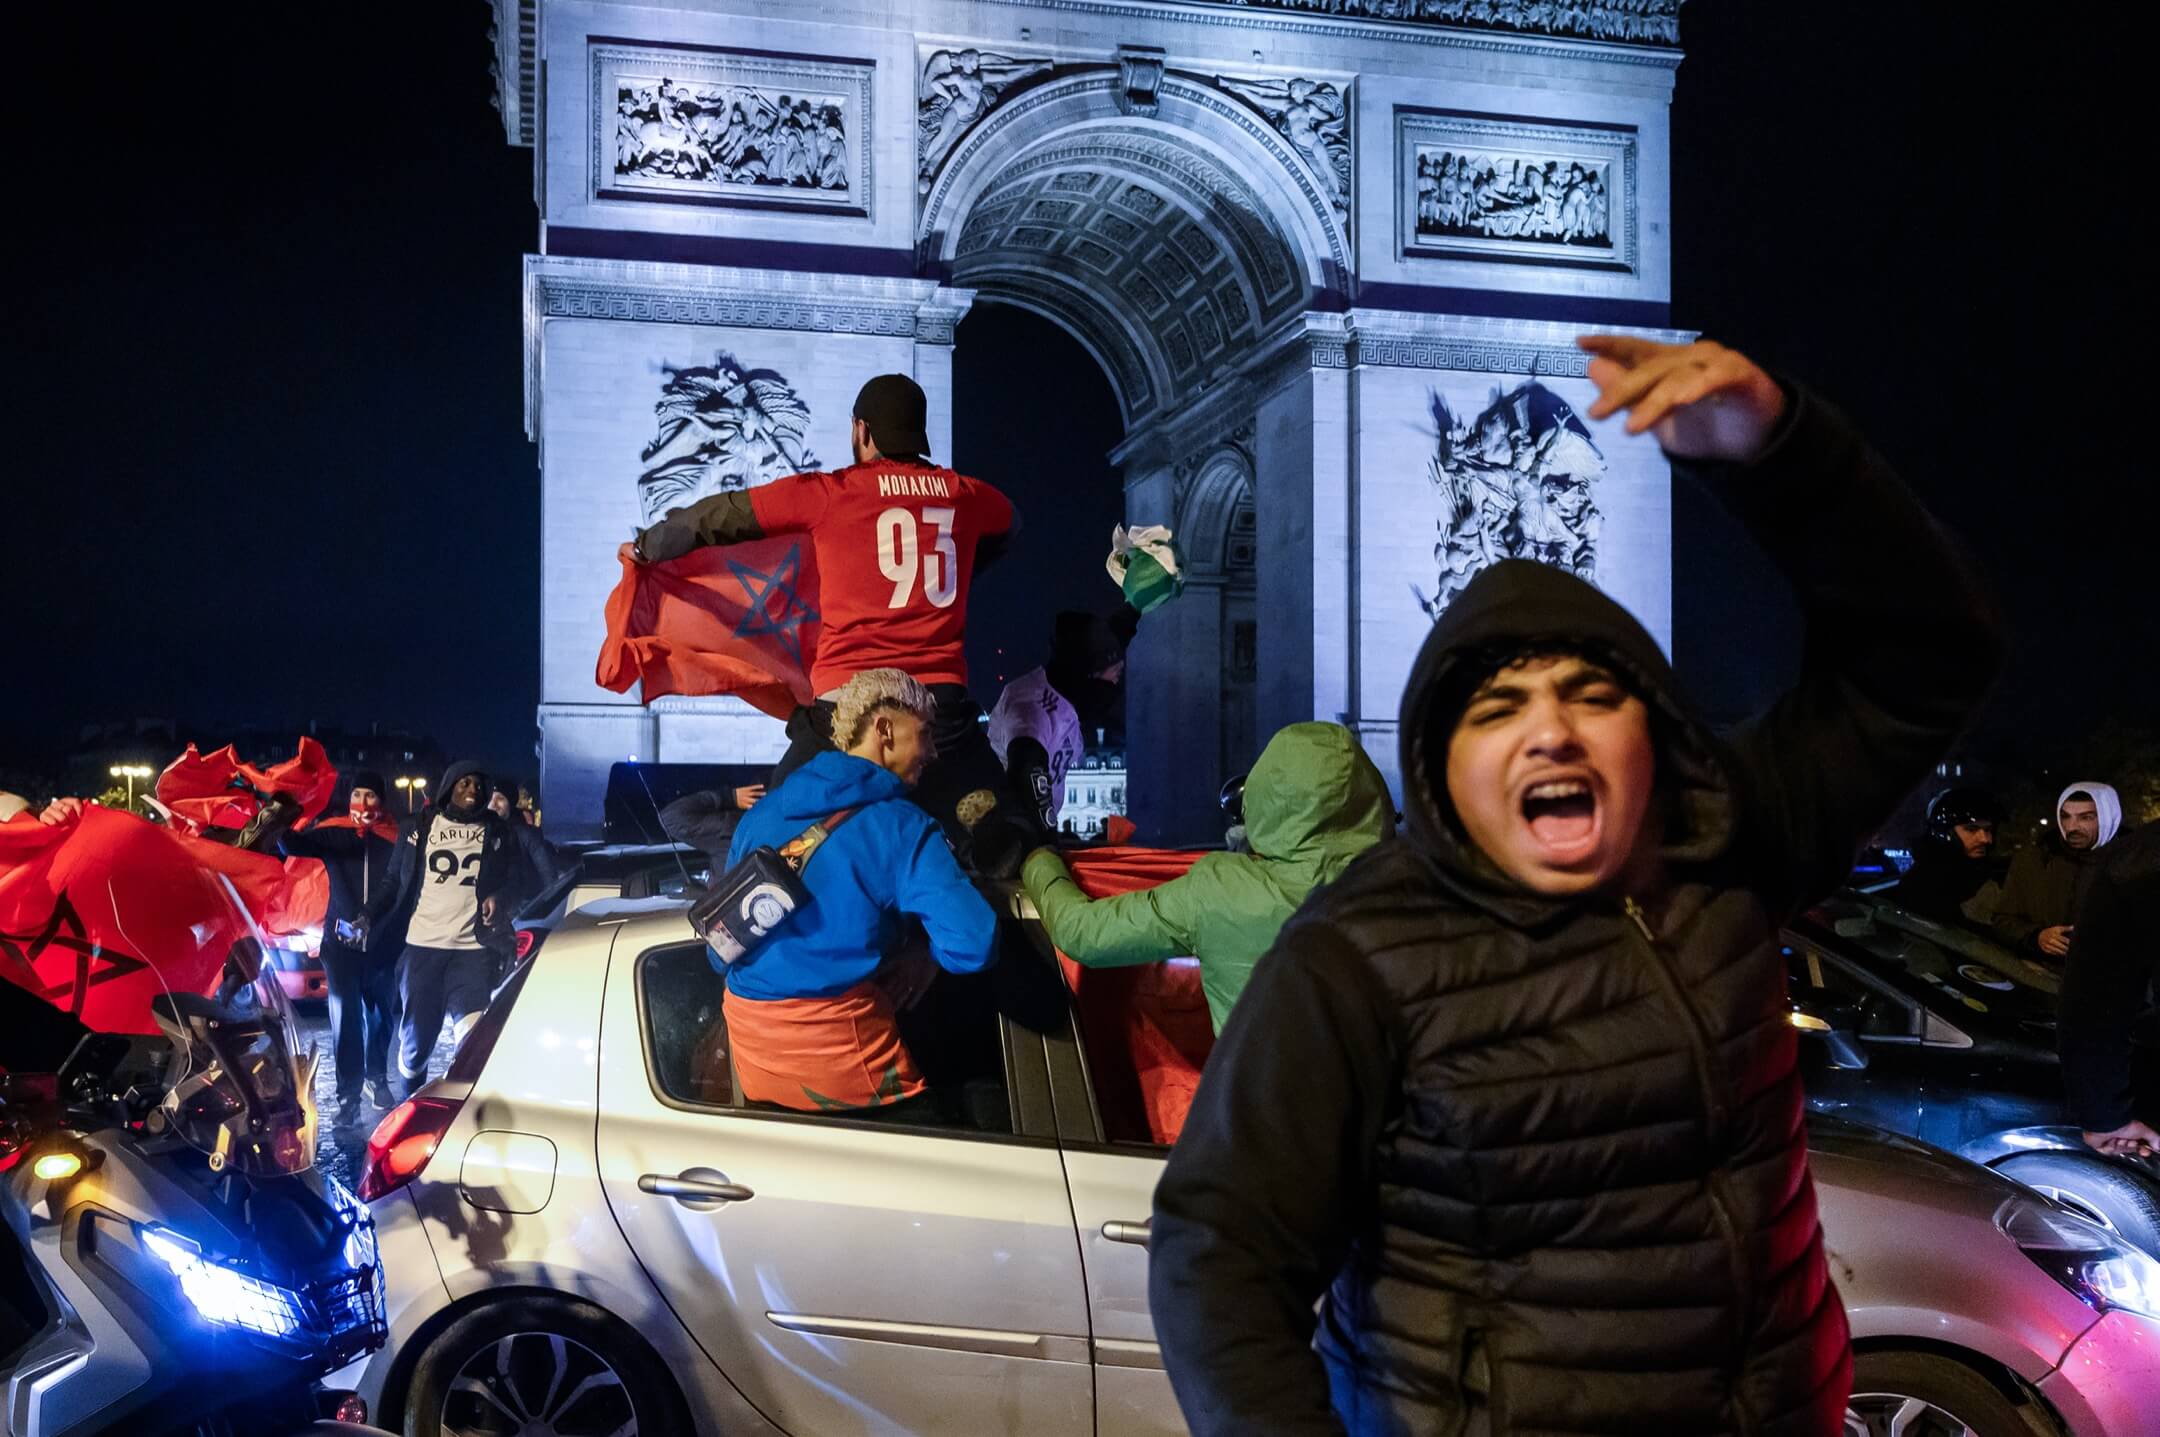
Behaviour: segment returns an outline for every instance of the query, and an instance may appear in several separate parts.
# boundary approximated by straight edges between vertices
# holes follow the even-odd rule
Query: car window
[[[725,983],[702,943],[660,947],[642,954],[638,969],[640,1016],[651,1080],[657,1094],[672,1104],[808,1121],[863,1121],[924,1131],[1005,1134],[1014,1128],[997,1006],[986,975],[940,974],[920,1003],[899,1016],[901,1037],[928,1084],[927,1093],[886,1109],[833,1107],[818,1111],[748,1101],[743,1094],[724,1011]],[[784,1020],[768,1030],[767,1041],[787,1031]]]
[[[1920,1006],[1864,974],[1820,944],[1803,941],[1785,948],[1793,996],[1802,1010],[1864,1038],[1891,1039],[1920,1038],[1924,1029],[1923,1016]]]

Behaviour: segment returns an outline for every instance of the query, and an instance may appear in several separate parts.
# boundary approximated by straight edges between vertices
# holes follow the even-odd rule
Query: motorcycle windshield
[[[254,1177],[302,1172],[314,1163],[318,1122],[312,1092],[314,1055],[300,1052],[290,1003],[273,970],[262,962],[268,943],[224,876],[206,872],[203,879],[220,891],[225,919],[214,940],[227,943],[219,986],[209,995],[173,994],[160,1005],[160,1018],[185,1060],[160,1110],[172,1132],[207,1155],[213,1171],[235,1171]]]

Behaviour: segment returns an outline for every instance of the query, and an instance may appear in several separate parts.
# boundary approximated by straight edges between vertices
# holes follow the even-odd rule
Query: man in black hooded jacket
[[[363,769],[346,774],[347,813],[283,835],[280,842],[286,855],[321,859],[328,875],[328,896],[319,953],[326,979],[341,1123],[361,1120],[363,1094],[381,1108],[390,1105],[387,1063],[392,1032],[397,1020],[396,961],[402,937],[393,923],[386,931],[370,931],[364,914],[375,895],[389,890],[398,827],[383,814],[384,783],[379,773]]]
[[[497,920],[497,907],[507,899],[515,861],[514,837],[506,822],[487,808],[490,782],[479,764],[463,760],[449,765],[433,803],[407,820],[400,833],[388,886],[367,905],[371,932],[389,921],[401,921],[406,935],[396,968],[400,1016],[397,1041],[398,1097],[407,1097],[427,1082],[429,1060],[446,1018],[459,1038],[485,1008],[492,989],[494,956],[483,943],[482,933]]]
[[[1845,876],[1855,845],[1933,765],[1992,681],[2001,647],[1990,609],[1949,540],[1835,411],[1722,347],[1593,337],[1594,419],[1627,410],[1743,521],[1790,581],[1810,627],[1799,684],[1746,730],[1720,742],[1693,716],[1656,644],[1621,607],[1558,568],[1505,560],[1478,576],[1436,621],[1409,680],[1400,717],[1407,839],[1371,849],[1286,925],[1222,1032],[1154,1201],[1150,1299],[1167,1368],[1196,1437],[1456,1433],[1727,1433],[1819,1437],[1839,1433],[1851,1376],[1848,1329],[1826,1267],[1811,1182],[1777,922]]]

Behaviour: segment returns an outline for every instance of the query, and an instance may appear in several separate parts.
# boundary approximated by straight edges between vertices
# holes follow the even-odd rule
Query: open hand
[[[2043,953],[2053,957],[2064,957],[2068,955],[2074,929],[2067,925],[2056,925],[2042,928],[2036,937],[2037,945]]]
[[[735,788],[732,795],[734,804],[738,811],[746,812],[766,796],[766,786],[762,784],[754,784]]]
[[[2084,1142],[2096,1151],[2111,1156],[2151,1158],[2160,1148],[2160,1132],[2140,1121],[2133,1120],[2116,1129],[2105,1133],[2087,1132],[2082,1133]]]
[[[1600,393],[1587,416],[1597,421],[1627,410],[1626,433],[1637,434],[1654,429],[1664,451],[1674,458],[1748,462],[1760,454],[1783,414],[1786,400],[1777,382],[1745,356],[1716,343],[1668,344],[1616,335],[1582,335],[1577,345],[1593,355],[1587,374]]]

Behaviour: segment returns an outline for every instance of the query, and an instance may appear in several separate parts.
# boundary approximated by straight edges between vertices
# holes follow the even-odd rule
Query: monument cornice
[[[547,319],[578,319],[866,335],[950,346],[955,327],[974,301],[975,291],[927,280],[538,255],[525,257],[526,422],[529,436],[538,434],[542,327]]]
[[[1571,58],[1672,69],[1680,64],[1678,9],[1683,0],[1670,0],[1670,10],[1639,17],[1654,24],[1661,38],[1629,41],[1613,38],[1630,10],[1610,0],[1573,7],[1550,3],[1528,3],[1519,8],[1543,14],[1565,10],[1607,34],[1576,35],[1558,29],[1525,27],[1468,18],[1479,6],[1476,0],[1447,0],[1430,6],[1434,14],[1404,18],[1381,13],[1388,0],[1333,0],[1342,8],[1325,13],[1304,8],[1295,0],[983,0],[991,4],[1159,20],[1167,15],[1190,24],[1431,45],[1463,50]],[[1439,18],[1450,10],[1464,18]]]

